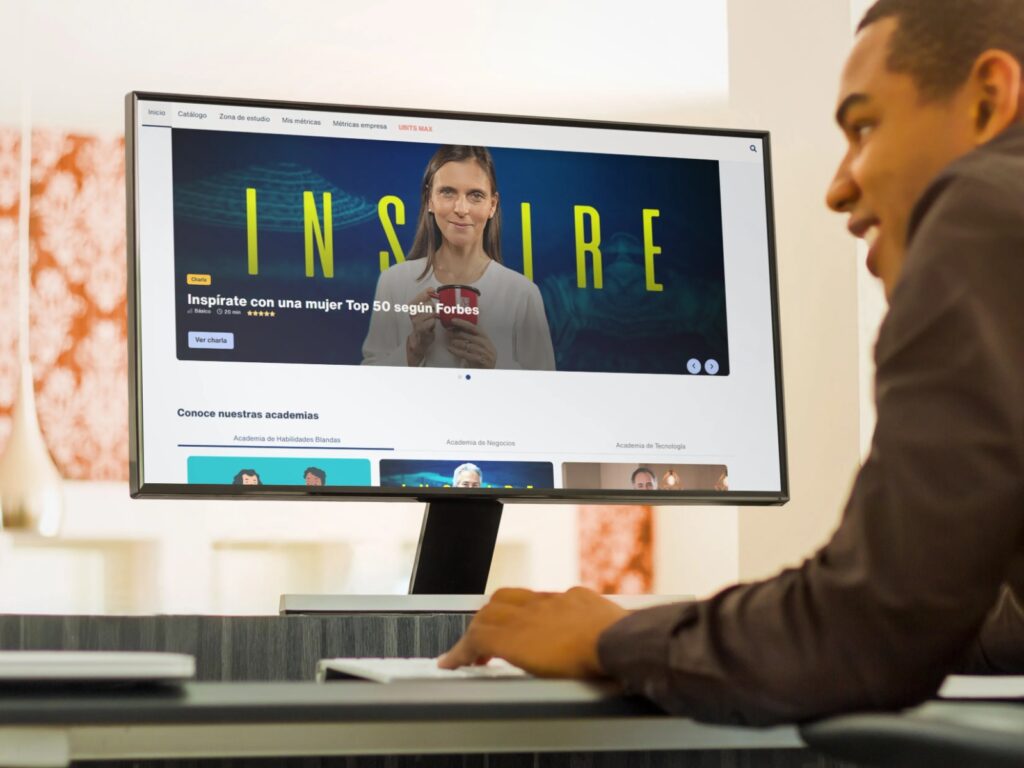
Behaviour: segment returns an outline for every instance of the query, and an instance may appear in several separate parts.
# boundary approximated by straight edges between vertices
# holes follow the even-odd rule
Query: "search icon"
[[[749,144],[749,150],[756,153],[757,152],[757,148],[755,144],[751,144],[750,146]]]

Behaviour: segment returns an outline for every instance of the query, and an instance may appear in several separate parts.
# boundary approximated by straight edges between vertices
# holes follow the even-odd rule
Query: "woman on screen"
[[[375,307],[363,348],[363,364],[379,365],[554,370],[554,354],[541,294],[530,280],[501,264],[501,210],[493,160],[487,148],[449,145],[440,147],[428,163],[421,188],[421,204],[414,241],[405,262],[396,264],[380,275],[375,294]]]

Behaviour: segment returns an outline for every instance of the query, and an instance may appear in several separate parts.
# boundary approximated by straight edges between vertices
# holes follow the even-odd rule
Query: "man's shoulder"
[[[936,177],[916,204],[908,228],[907,249],[901,275],[891,298],[888,325],[903,329],[902,334],[889,330],[887,336],[906,337],[927,326],[955,306],[972,315],[1001,315],[1000,327],[1021,328],[1024,321],[1018,294],[1024,275],[1024,130],[1011,136],[978,149],[952,163]]]
[[[908,226],[907,253],[903,272],[912,274],[937,270],[959,277],[987,282],[1008,271],[1019,280],[1024,261],[1020,258],[1024,247],[1024,124],[1006,131],[991,141],[951,163],[930,184],[914,207]]]
[[[934,234],[934,229],[943,230],[954,224],[972,225],[1000,238],[1016,235],[1024,231],[1024,179],[1024,125],[1016,125],[987,143],[959,158],[940,172],[927,188],[913,209],[908,229],[909,246]]]

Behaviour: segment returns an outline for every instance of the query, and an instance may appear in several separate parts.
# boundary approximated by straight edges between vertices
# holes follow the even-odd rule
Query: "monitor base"
[[[409,586],[409,595],[482,595],[486,587],[502,513],[502,502],[493,500],[452,498],[427,502]]]
[[[286,594],[280,596],[279,615],[337,615],[370,614],[444,614],[474,613],[490,599],[482,595],[369,595],[307,594]],[[604,596],[628,610],[635,610],[673,603],[691,602],[695,597],[689,595],[608,595]]]

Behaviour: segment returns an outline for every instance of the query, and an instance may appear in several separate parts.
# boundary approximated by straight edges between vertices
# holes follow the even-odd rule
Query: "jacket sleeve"
[[[931,189],[876,347],[878,419],[870,453],[858,475],[839,527],[830,541],[803,564],[766,581],[732,587],[705,601],[638,612],[615,624],[600,637],[599,656],[607,672],[670,710],[709,721],[758,724],[803,720],[858,708],[895,708],[929,697],[962,659],[993,606],[1021,538],[1024,509],[1021,408],[1024,403],[1024,314],[1018,292],[1024,283],[1024,241],[1020,204],[975,178],[953,178]]]

